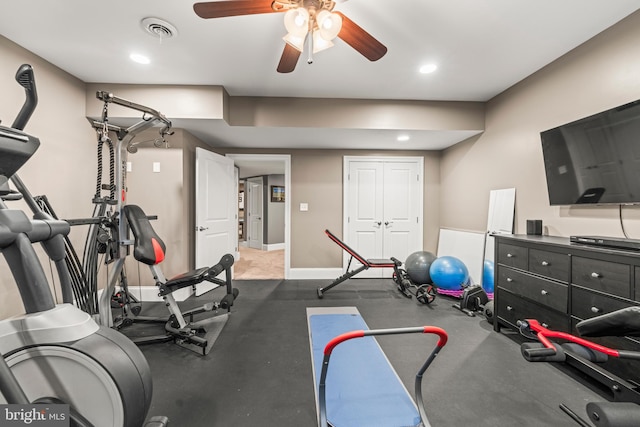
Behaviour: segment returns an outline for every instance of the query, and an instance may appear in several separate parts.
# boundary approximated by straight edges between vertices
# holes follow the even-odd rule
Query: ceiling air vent
[[[177,31],[176,27],[169,23],[163,20],[158,18],[149,17],[141,20],[141,25],[144,31],[153,36],[162,40],[171,38],[177,36]]]

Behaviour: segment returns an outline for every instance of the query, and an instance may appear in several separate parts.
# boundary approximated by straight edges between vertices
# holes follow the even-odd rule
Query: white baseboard
[[[318,279],[325,280],[335,279],[344,273],[341,268],[291,268],[290,273],[288,279],[293,280],[297,280]]]
[[[269,244],[263,245],[263,250],[269,251],[278,250],[284,250],[285,248],[285,243],[278,243],[276,244]]]

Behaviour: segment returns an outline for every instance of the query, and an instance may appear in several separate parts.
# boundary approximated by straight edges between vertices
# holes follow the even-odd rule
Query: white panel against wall
[[[489,209],[488,216],[487,231],[494,233],[507,233],[511,234],[513,231],[514,209],[515,203],[515,188],[507,188],[509,189],[493,190],[490,193]]]
[[[473,284],[480,284],[483,270],[484,258],[485,238],[486,234],[484,233],[446,229],[440,228],[437,255],[438,257],[445,256],[452,256],[461,260],[467,268]]]
[[[509,189],[493,190],[490,193],[490,197],[487,230],[490,233],[504,233],[509,234],[513,233],[513,226],[515,203],[515,188],[507,188]],[[487,235],[485,250],[485,260],[492,262],[494,261],[494,252],[495,248],[494,239],[491,235]]]

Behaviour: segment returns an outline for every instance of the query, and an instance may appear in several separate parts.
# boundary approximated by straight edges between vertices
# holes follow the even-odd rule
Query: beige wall
[[[539,132],[640,98],[640,56],[637,51],[640,38],[640,12],[638,12],[559,59],[490,101],[487,106],[485,133],[444,151],[441,166],[441,189],[440,208],[441,226],[481,231],[486,228],[489,193],[492,189],[516,187],[516,233],[526,233],[526,219],[542,219],[546,232],[551,235],[594,234],[610,236],[622,236],[617,207],[551,207],[548,200]],[[640,210],[636,207],[623,207],[624,226],[631,237],[640,238]]]
[[[59,217],[64,218],[90,217],[92,210],[91,198],[95,190],[95,169],[90,162],[95,162],[95,134],[85,118],[85,88],[83,83],[0,35],[0,91],[2,98],[0,105],[0,118],[5,126],[10,126],[24,102],[24,89],[13,79],[18,67],[26,62],[34,67],[39,104],[25,130],[40,138],[41,146],[29,162],[18,172],[33,195],[46,194]],[[0,318],[23,312],[15,284],[3,257],[0,257]],[[80,227],[72,230],[72,239],[81,249],[86,229]],[[21,202],[10,202],[9,208],[21,209],[26,206]],[[44,267],[48,275],[49,269],[48,262]]]
[[[174,134],[166,137],[167,144],[160,148],[153,146],[153,140],[158,137],[157,129],[144,132],[137,136],[134,141],[148,141],[139,145],[138,153],[128,155],[128,160],[131,164],[132,170],[127,175],[128,203],[139,205],[147,215],[157,215],[159,219],[151,221],[153,228],[166,245],[166,258],[160,266],[165,276],[170,278],[187,271],[195,266],[195,227],[193,210],[195,193],[195,147],[210,148],[189,133],[181,129],[175,129]],[[148,268],[138,263],[131,256],[126,262],[130,285],[154,285],[154,281]],[[153,163],[160,163],[160,172],[153,172]]]
[[[291,268],[328,268],[341,266],[341,250],[322,233],[326,227],[342,236],[342,160],[344,155],[424,155],[424,247],[435,252],[439,227],[479,230],[485,229],[490,189],[516,187],[516,232],[523,232],[526,219],[542,219],[550,235],[590,234],[621,235],[617,208],[550,207],[547,199],[539,131],[640,98],[640,58],[637,54],[637,42],[640,38],[640,12],[624,21],[490,101],[487,106],[485,132],[444,152],[379,152],[324,150],[225,150],[236,153],[292,154],[292,188],[288,192],[293,208],[301,202],[309,203],[310,211],[302,212],[294,208],[291,213]],[[47,194],[61,218],[90,217],[95,181],[95,134],[85,119],[87,99],[92,99],[93,88],[86,89],[83,83],[0,36],[0,89],[4,97],[0,107],[0,117],[9,125],[24,101],[23,89],[12,80],[19,65],[27,61],[35,66],[40,104],[27,129],[42,139],[42,148],[19,174],[35,194]],[[149,214],[159,214],[159,234],[172,245],[168,256],[177,260],[165,272],[168,276],[193,265],[194,147],[205,145],[186,132],[177,132],[170,140],[174,149],[140,149],[129,184],[129,201],[141,204]],[[0,318],[22,311],[15,287],[3,259],[0,263]],[[623,211],[627,230],[634,237],[640,236],[640,214],[637,208],[625,207]],[[147,162],[161,161],[161,176],[149,175]],[[73,240],[82,248],[84,230],[73,230]],[[158,179],[166,190],[144,193]],[[220,103],[211,107],[212,115],[219,116]],[[223,116],[229,115],[227,102],[222,103]]]
[[[424,246],[426,250],[435,251],[437,247],[438,230],[440,221],[438,209],[439,187],[439,152],[409,151],[324,150],[245,150],[219,149],[219,153],[258,154],[291,154],[291,190],[287,194],[291,201],[291,268],[340,268],[342,264],[342,250],[325,236],[324,230],[329,229],[337,235],[342,237],[343,205],[343,156],[419,156],[424,158]],[[302,212],[297,209],[300,203],[308,203],[309,211]]]

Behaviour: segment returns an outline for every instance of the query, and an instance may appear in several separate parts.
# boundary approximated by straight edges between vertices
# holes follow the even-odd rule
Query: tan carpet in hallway
[[[240,246],[240,260],[234,264],[234,280],[279,279],[284,279],[284,250],[266,251]]]

